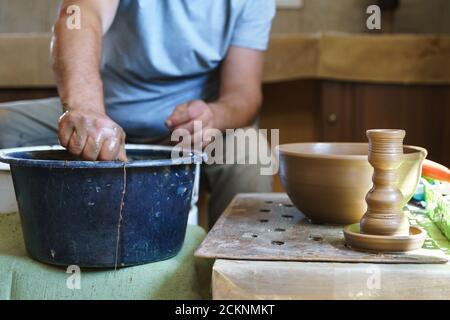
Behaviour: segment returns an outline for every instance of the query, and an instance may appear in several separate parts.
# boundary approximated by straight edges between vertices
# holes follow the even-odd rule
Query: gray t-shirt
[[[217,98],[219,85],[219,67],[230,46],[235,46],[266,51],[272,19],[275,13],[275,0],[121,0],[116,16],[110,29],[104,37],[101,68],[107,112],[112,119],[122,126],[130,138],[161,138],[169,134],[164,122],[178,104],[197,99],[211,101]]]

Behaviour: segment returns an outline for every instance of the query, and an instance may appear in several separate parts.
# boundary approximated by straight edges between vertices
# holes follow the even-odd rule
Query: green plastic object
[[[422,182],[425,187],[425,200],[427,205],[426,210],[429,217],[433,222],[440,230],[446,238],[450,240],[450,195],[443,195],[440,190],[442,189],[444,182],[438,182],[431,180],[422,179]]]

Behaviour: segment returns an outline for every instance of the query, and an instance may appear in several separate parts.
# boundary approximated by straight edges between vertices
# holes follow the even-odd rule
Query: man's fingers
[[[177,126],[173,129],[174,131],[177,130],[182,129],[186,130],[190,133],[193,134],[194,132],[194,121],[190,121],[183,124]]]
[[[125,132],[121,131],[123,132],[122,136],[122,140],[121,147],[119,153],[119,160],[123,162],[128,162],[128,158],[127,158],[125,146],[126,144],[126,136]]]
[[[125,145],[121,145],[118,157],[119,160],[123,162],[128,162],[127,156],[126,154]]]
[[[195,129],[204,128],[208,127],[210,125],[210,121],[211,121],[210,115],[207,111],[203,111],[202,113],[198,115],[190,121],[188,122],[175,127],[174,130],[180,129],[184,129],[188,131],[192,134],[193,134]],[[196,122],[201,124],[201,126],[194,127]]]
[[[119,152],[120,148],[120,142],[117,138],[113,137],[114,138],[107,138],[103,143],[101,149],[99,153],[98,160],[103,161],[112,161],[117,159],[118,157]]]
[[[187,122],[191,119],[189,115],[188,108],[187,104],[183,104],[176,107],[176,108],[172,114],[165,122],[167,127],[172,128],[177,126],[183,123]]]
[[[100,152],[101,146],[98,141],[91,137],[87,137],[86,144],[81,155],[84,160],[92,161],[96,161],[98,158]]]
[[[72,121],[70,121],[66,120],[68,116],[67,112],[61,116],[59,120],[58,137],[59,141],[62,146],[67,147],[67,146],[72,135],[75,127]]]
[[[166,121],[166,126],[172,129],[183,128],[193,132],[193,126],[190,122],[197,119],[207,112],[209,108],[207,104],[200,100],[195,100],[185,104],[177,106],[175,110],[172,114]]]
[[[74,127],[65,125],[60,127],[64,128],[59,130],[58,131],[58,139],[60,143],[62,146],[67,148],[68,145],[71,137],[74,131]]]
[[[196,100],[189,103],[188,107],[188,111],[190,119],[195,119],[202,115],[209,107],[208,106],[205,102],[198,100]]]
[[[75,129],[72,134],[67,145],[67,150],[68,148],[69,152],[77,156],[81,155],[85,146],[87,138],[87,136],[83,130],[81,130],[81,135],[77,129]]]

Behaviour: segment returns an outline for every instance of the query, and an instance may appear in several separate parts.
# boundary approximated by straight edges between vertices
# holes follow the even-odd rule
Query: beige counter
[[[50,35],[45,33],[25,33],[23,34],[0,34],[0,58],[2,61],[0,64],[0,87],[45,87],[54,86],[54,80],[49,65],[49,53]]]
[[[440,84],[450,83],[450,35],[417,35],[409,34],[377,35],[338,33],[327,33],[323,34],[309,34],[273,35],[266,58],[264,80],[268,82],[307,78],[319,78],[362,82]],[[23,34],[0,34],[0,56],[2,60],[0,67],[0,87],[46,87],[55,85],[48,64],[48,52],[50,37],[49,33],[25,33]]]
[[[320,78],[351,81],[391,83],[423,83],[436,84],[450,83],[450,35],[422,35],[402,34],[394,35],[338,34],[329,33],[314,35],[281,35],[272,37],[270,49],[266,57],[265,76],[265,81],[276,81],[292,79],[316,77]]]

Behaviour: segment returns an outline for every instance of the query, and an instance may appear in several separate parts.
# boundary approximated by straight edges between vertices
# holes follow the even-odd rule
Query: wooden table
[[[294,217],[291,227],[284,225],[280,228],[280,221],[273,217],[280,214],[273,209],[278,205],[289,204],[286,194],[274,194],[256,195],[246,194],[237,196],[197,251],[196,256],[212,258],[216,256],[212,276],[212,289],[213,299],[450,299],[450,264],[443,259],[450,257],[428,242],[427,247],[416,252],[407,254],[379,255],[367,254],[353,255],[333,237],[341,237],[334,231],[337,227],[322,226],[311,228],[321,240],[311,239],[311,245],[299,234],[307,232],[299,226],[306,223]],[[269,232],[264,235],[260,225],[251,222],[253,211],[244,212],[245,203],[258,203],[255,199],[260,199],[259,204],[266,203],[272,204],[272,210],[266,208],[261,214],[266,214],[266,222],[262,223]],[[274,229],[286,229],[286,235],[284,239],[286,247],[278,250],[278,254],[274,254],[272,247],[261,248],[261,243],[273,242],[274,235],[280,239],[280,235]],[[254,248],[250,248],[250,237],[258,232],[259,236]],[[250,221],[248,227],[253,229],[244,232],[246,223],[243,219]],[[319,246],[320,252],[305,254]],[[238,223],[240,227],[230,228],[229,223]],[[362,262],[339,262],[339,260],[351,261],[355,259]],[[245,246],[246,250],[239,251],[239,246]],[[235,236],[240,233],[243,237],[239,240]],[[320,228],[325,231],[318,235]],[[289,248],[289,238],[293,243]],[[303,215],[297,210],[298,216]],[[333,247],[328,243],[332,241]],[[228,254],[232,259],[226,258]]]
[[[388,264],[344,263],[288,262],[278,261],[252,261],[219,259],[214,262],[212,281],[212,289],[213,299],[348,299],[450,299],[450,264],[434,265]]]

